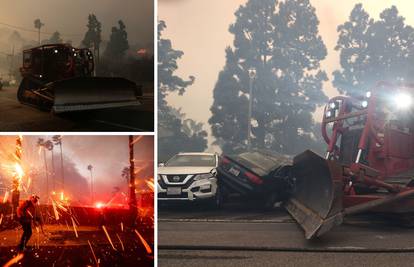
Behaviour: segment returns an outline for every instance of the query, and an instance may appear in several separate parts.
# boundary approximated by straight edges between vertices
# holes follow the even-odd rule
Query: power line
[[[36,30],[30,29],[23,27],[10,24],[2,22],[0,22],[0,26],[1,25],[11,28],[17,29],[23,31],[37,33],[39,32]],[[59,32],[61,36],[79,36],[83,36],[83,34],[63,34]],[[40,31],[41,35],[42,34],[52,35],[54,33],[50,32],[46,32]]]

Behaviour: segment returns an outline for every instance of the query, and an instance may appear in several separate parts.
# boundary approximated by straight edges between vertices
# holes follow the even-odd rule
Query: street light
[[[248,69],[249,79],[249,99],[248,114],[247,141],[247,147],[250,152],[251,146],[251,120],[252,112],[253,94],[252,96],[253,90],[253,83],[256,76],[256,69],[254,68],[250,68]]]

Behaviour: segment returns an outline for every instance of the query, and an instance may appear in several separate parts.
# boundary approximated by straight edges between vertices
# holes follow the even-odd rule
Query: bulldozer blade
[[[332,161],[328,161],[309,150],[308,150],[294,157],[293,164],[293,174],[295,186],[292,195],[289,200],[285,203],[285,207],[291,215],[305,231],[305,238],[310,239],[319,236],[325,233],[335,226],[341,224],[343,219],[342,206],[343,187],[342,174],[342,167],[336,162]]]
[[[141,104],[137,98],[141,94],[139,89],[135,83],[124,78],[102,77],[79,77],[53,82],[46,85],[46,86],[54,95],[54,101],[52,109],[55,113],[59,113],[71,111],[75,111],[110,108],[141,105]]]

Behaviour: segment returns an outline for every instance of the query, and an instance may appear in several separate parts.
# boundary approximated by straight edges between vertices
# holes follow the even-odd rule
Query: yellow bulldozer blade
[[[136,106],[141,104],[138,98],[142,93],[135,83],[124,78],[102,77],[79,77],[65,80],[62,80],[46,84],[47,90],[53,92],[53,104],[52,108],[53,112],[57,113],[86,110],[112,108],[130,106]]]
[[[342,211],[343,184],[342,177],[342,166],[333,161],[328,161],[308,149],[294,158],[293,163],[293,174],[295,186],[294,191],[290,199],[285,203],[285,207],[291,215],[305,231],[305,238],[310,239],[319,236],[328,231],[334,226],[342,223],[343,216]]]

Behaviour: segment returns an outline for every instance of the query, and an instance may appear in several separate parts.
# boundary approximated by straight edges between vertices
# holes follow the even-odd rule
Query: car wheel
[[[220,209],[222,207],[223,203],[223,196],[222,191],[219,186],[218,188],[217,186],[217,190],[215,196],[211,199],[210,203],[210,207],[214,209]]]

